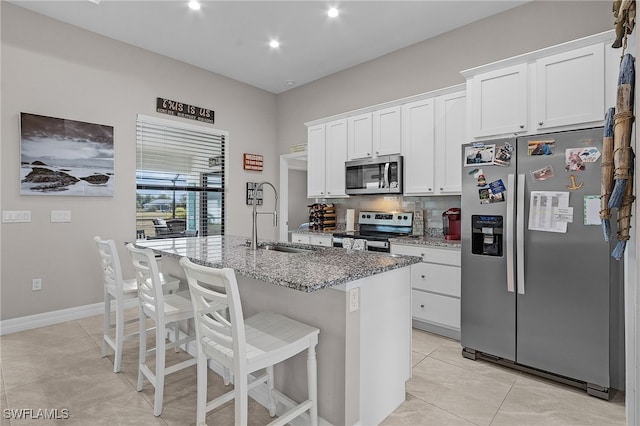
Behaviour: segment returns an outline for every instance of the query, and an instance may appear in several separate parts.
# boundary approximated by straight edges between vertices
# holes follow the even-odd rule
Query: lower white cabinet
[[[422,258],[422,263],[411,265],[412,310],[413,326],[428,331],[460,340],[460,289],[461,285],[460,260],[460,250],[449,248],[436,248],[417,245],[405,245],[392,243],[391,248],[391,254],[418,256]]]
[[[291,233],[291,242],[297,243],[314,245],[328,247],[333,247],[332,236],[330,235],[320,235],[304,233]]]

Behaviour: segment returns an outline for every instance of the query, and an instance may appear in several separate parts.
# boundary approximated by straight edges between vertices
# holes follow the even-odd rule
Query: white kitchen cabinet
[[[348,128],[348,159],[350,160],[362,158],[368,158],[372,156],[372,133],[373,129],[372,124],[372,115],[369,111],[369,113],[360,114],[347,118]]]
[[[466,91],[458,91],[453,93],[439,96],[435,99],[435,187],[437,194],[459,194],[461,190],[462,157],[461,150],[462,144],[466,143],[466,116],[467,112]]]
[[[467,110],[465,89],[404,104],[402,108],[402,153],[404,161],[404,185],[403,194],[408,195],[444,195],[459,194],[461,189],[461,145],[466,143],[466,118]]]
[[[543,58],[536,61],[536,74],[534,91],[536,98],[536,118],[535,125],[539,130],[580,123],[596,122],[602,120],[604,115],[605,77],[604,44],[600,43],[595,45],[573,50]]]
[[[299,233],[293,232],[291,235],[291,242],[304,244],[308,244],[326,247],[333,247],[332,239],[332,235],[320,235],[304,233]]]
[[[317,235],[311,234],[309,237],[309,244],[314,245],[326,247],[332,247],[333,245],[332,236],[330,235]]]
[[[348,160],[376,157],[379,156],[400,154],[401,150],[401,106],[395,106],[357,115],[347,118],[348,124]]]
[[[309,244],[310,242],[310,234],[306,234],[296,233],[295,232],[291,234],[291,242],[296,243],[305,244]]]
[[[468,133],[471,138],[482,139],[514,134],[525,135],[602,125],[611,87],[614,83],[610,72],[612,57],[605,53],[613,38],[613,32],[606,32],[489,64],[469,70],[461,71],[467,80],[468,112]]]
[[[403,194],[408,195],[432,194],[435,187],[434,170],[433,165],[435,161],[434,154],[435,150],[434,117],[434,98],[424,99],[402,105],[402,149],[404,173],[404,181]]]
[[[411,265],[412,310],[413,326],[422,329],[460,340],[460,295],[461,283],[460,250],[451,248],[437,248],[418,245],[407,245],[391,243],[391,254],[418,256],[422,258],[422,263]]]
[[[340,119],[323,124],[320,124],[308,127],[308,171],[307,182],[309,198],[333,198],[346,197],[345,188],[345,163],[347,156],[347,124],[345,119]]]
[[[527,131],[527,117],[528,113],[527,104],[527,64],[523,63],[479,74],[468,80],[467,89],[469,100],[469,113],[471,133],[473,137],[480,137],[523,132]]]
[[[402,132],[401,125],[401,106],[395,106],[375,111],[372,113],[373,129],[373,156],[396,155],[401,153],[401,136]]]

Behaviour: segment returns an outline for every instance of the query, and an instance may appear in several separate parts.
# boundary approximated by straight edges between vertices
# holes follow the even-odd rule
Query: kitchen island
[[[177,262],[184,255],[194,262],[208,266],[233,268],[236,273],[245,317],[267,309],[320,328],[317,350],[318,372],[318,411],[322,424],[345,425],[377,425],[405,400],[405,383],[411,372],[411,306],[410,265],[419,262],[420,258],[297,244],[261,243],[262,248],[251,250],[243,237],[212,236],[204,237],[135,241],[137,246],[150,248],[163,256],[162,267],[164,272],[185,277]],[[297,402],[306,398],[306,359],[303,353],[276,367],[276,387]],[[267,403],[258,387],[254,398],[262,403]]]

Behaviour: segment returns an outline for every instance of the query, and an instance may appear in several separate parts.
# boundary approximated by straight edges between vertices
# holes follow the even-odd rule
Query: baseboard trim
[[[102,314],[104,311],[104,302],[76,307],[32,315],[0,321],[0,335],[8,334],[52,325]],[[125,309],[131,308],[137,306],[137,299],[129,299],[125,301]],[[114,303],[111,310],[116,308]]]

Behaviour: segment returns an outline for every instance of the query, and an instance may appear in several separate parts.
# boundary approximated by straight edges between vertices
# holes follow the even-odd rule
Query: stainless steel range
[[[370,251],[390,252],[390,247],[389,238],[411,235],[412,231],[413,212],[371,212],[363,211],[358,214],[359,231],[351,232],[341,232],[333,234],[333,243],[334,247],[343,247],[343,238],[362,239],[366,241],[366,249]]]

